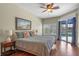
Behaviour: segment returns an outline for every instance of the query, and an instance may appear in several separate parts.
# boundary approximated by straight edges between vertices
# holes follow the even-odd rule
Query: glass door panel
[[[66,41],[66,23],[67,22],[64,21],[60,22],[60,35],[61,37],[60,36],[61,40]]]
[[[68,39],[66,40],[70,43],[72,43],[72,36],[73,28],[73,24],[71,23],[72,24],[67,24],[67,33]]]

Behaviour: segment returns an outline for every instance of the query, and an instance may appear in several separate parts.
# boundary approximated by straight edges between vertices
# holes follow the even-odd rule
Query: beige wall
[[[67,19],[72,17],[76,17],[77,12],[77,8],[76,10],[69,12],[59,17],[61,18],[58,20],[67,20]]]
[[[29,20],[33,21],[32,22],[32,30],[38,29],[36,30],[38,30],[38,34],[40,34],[41,36],[42,31],[42,27],[41,20],[33,15],[29,12],[21,8],[16,5],[12,4],[0,4],[0,29],[10,30],[12,30],[10,29],[15,30],[15,17],[18,17],[23,18]]]
[[[78,18],[77,23],[77,40],[78,38],[77,42],[78,48],[79,46],[79,8],[77,12],[78,13],[77,16],[77,20]]]
[[[49,18],[43,19],[43,24],[48,24],[57,23],[59,18],[61,17],[52,17],[54,18]]]

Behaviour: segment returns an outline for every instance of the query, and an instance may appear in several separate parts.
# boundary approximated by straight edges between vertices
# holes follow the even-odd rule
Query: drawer
[[[13,43],[9,43],[1,45],[6,48],[7,47],[13,46],[15,44]]]

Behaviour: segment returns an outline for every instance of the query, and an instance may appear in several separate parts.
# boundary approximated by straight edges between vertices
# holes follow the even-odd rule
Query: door
[[[64,21],[60,21],[60,39],[63,41],[74,44],[76,43],[76,18],[74,17],[72,18]]]
[[[67,29],[66,26],[66,21],[60,21],[60,39],[64,41],[68,41],[65,39],[67,39],[66,35],[67,37],[66,32],[67,32],[66,29]]]

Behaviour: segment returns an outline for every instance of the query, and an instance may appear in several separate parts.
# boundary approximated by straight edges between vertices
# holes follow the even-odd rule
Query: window
[[[56,35],[57,31],[57,24],[55,23],[53,24],[44,24],[43,27],[43,35]]]

